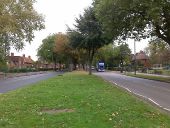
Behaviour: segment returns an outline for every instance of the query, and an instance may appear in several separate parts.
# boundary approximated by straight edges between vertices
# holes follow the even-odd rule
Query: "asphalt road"
[[[9,91],[14,90],[18,88],[32,84],[37,82],[43,80],[53,77],[59,74],[62,74],[58,72],[46,72],[46,73],[34,75],[24,76],[17,77],[11,78],[0,80],[0,93],[4,93]]]
[[[168,83],[161,82],[150,80],[139,78],[132,77],[119,74],[111,72],[101,72],[97,73],[94,73],[94,74],[99,76],[110,82],[111,82],[121,87],[134,94],[146,99],[150,101],[161,108],[170,112],[170,84]]]

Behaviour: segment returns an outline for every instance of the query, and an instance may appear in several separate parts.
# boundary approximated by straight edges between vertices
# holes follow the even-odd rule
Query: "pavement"
[[[144,73],[136,72],[136,74],[140,74],[144,75],[153,76],[166,77],[170,77],[170,75],[163,75],[161,74],[157,75],[159,74],[154,74]],[[119,72],[121,71],[111,71],[111,72],[119,74],[123,74]],[[135,72],[124,72],[124,74],[129,73],[135,74],[133,73]]]
[[[97,73],[93,73],[98,76],[99,76],[108,81],[119,87],[120,87],[128,91],[129,92],[134,94],[151,102],[161,108],[169,112],[170,112],[170,84],[168,83],[156,81],[139,78],[127,76],[121,74],[116,72],[99,72]]]
[[[155,76],[166,77],[170,77],[170,76],[166,75],[163,75],[159,74],[161,75],[156,74],[152,74],[144,73],[138,73],[137,71],[137,74],[147,75],[151,76]]]
[[[19,73],[5,73],[7,74],[0,72],[0,80],[5,79],[16,77],[27,76],[34,75],[47,73],[47,71],[41,71],[37,72],[33,72]]]

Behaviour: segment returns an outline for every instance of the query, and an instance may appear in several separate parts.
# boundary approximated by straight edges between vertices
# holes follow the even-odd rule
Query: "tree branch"
[[[167,37],[166,37],[162,34],[161,34],[160,30],[162,30],[160,26],[159,25],[155,25],[155,31],[157,36],[166,42],[170,45],[170,39],[169,41]]]

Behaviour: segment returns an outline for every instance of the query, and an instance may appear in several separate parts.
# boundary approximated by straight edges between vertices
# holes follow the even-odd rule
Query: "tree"
[[[94,5],[95,5],[96,13],[97,16],[103,24],[104,27],[106,32],[111,38],[115,39],[119,38],[123,39],[131,37],[135,31],[137,33],[138,37],[143,38],[145,38],[151,36],[156,36],[161,39],[163,40],[170,45],[170,1],[166,0],[157,0],[159,1],[153,0],[95,0]]]
[[[3,71],[6,67],[7,69],[6,65],[7,67],[6,63],[5,58],[3,54],[4,53],[4,49],[0,48],[0,71]]]
[[[100,60],[104,61],[108,69],[112,69],[113,67],[117,67],[121,66],[122,72],[123,70],[123,66],[126,65],[130,64],[130,57],[131,51],[128,45],[128,44],[121,42],[119,43],[122,43],[118,45],[112,44],[106,45],[98,50],[98,51],[95,57],[95,61],[96,63],[99,59]]]
[[[44,28],[44,21],[43,16],[39,14],[34,10],[33,5],[35,2],[35,0],[1,0],[0,11],[0,48],[3,49],[4,49],[3,56],[5,57],[9,50],[10,46],[12,46],[16,49],[19,50],[23,48],[24,46],[24,42],[26,41],[30,42],[33,40],[34,36],[34,31],[40,30]]]
[[[58,62],[61,70],[61,65],[64,64],[67,66],[69,66],[69,64],[73,62],[73,63],[75,66],[78,60],[78,55],[77,51],[70,46],[70,42],[67,34],[59,33],[56,34],[50,35],[45,38],[42,42],[42,43],[38,49],[38,53],[37,54],[39,57],[39,59],[44,61],[49,62],[55,63],[55,71],[56,69],[56,65]]]
[[[113,46],[114,48],[113,44],[108,44],[110,45],[106,45],[99,49],[96,54],[95,57],[94,62],[95,64],[100,60],[104,62],[105,62],[105,63],[107,66],[107,68],[110,68],[114,66],[114,60],[113,55],[114,57],[114,51]]]
[[[57,61],[58,61],[60,65],[65,63],[65,65],[66,63],[68,67],[70,62],[71,63],[70,61],[74,59],[72,58],[77,58],[75,57],[77,56],[72,54],[74,53],[72,48],[71,48],[69,40],[68,35],[60,32],[61,33],[57,33],[55,38],[55,42],[54,51],[56,53],[57,57]]]
[[[58,55],[58,59],[59,63],[65,63],[68,67],[71,64],[73,64],[73,70],[75,70],[77,65],[80,63],[82,63],[80,64],[84,63],[83,59],[80,58],[85,58],[84,55],[84,50],[80,49],[73,48],[69,39],[69,36],[67,34],[59,33],[57,34],[56,35],[55,45],[54,49],[55,53],[59,54]],[[70,71],[72,70],[71,68]]]
[[[56,34],[52,34],[54,35],[50,35],[46,37],[46,38],[42,40],[42,44],[39,46],[38,50],[37,55],[41,61],[42,60],[48,62],[52,62],[56,64],[56,60],[56,56],[54,50],[55,44]],[[56,66],[55,64],[55,69],[56,67]]]
[[[94,55],[98,49],[105,45],[106,44],[110,42],[106,42],[106,41],[103,35],[103,31],[101,25],[101,23],[97,20],[95,16],[94,9],[93,7],[89,7],[89,8],[84,10],[84,14],[79,16],[76,20],[75,30],[68,30],[68,32],[71,44],[74,48],[82,49],[86,50],[88,55],[89,72],[90,76],[92,72],[91,69],[92,63]]]
[[[124,65],[125,65],[129,64],[131,60],[130,59],[131,50],[130,49],[128,45],[128,44],[125,43],[124,45],[123,41],[121,45],[117,47],[118,55],[117,53],[117,58],[121,59],[119,60],[119,64],[121,68],[121,73],[123,73]]]
[[[121,43],[117,46],[114,46],[113,50],[114,52],[113,53],[114,65],[118,67],[120,67],[121,71],[122,72],[123,72],[124,66],[130,64],[131,60],[130,56],[131,52],[130,48],[129,48],[128,44],[127,44],[123,42],[119,42]]]
[[[145,50],[149,57],[152,64],[163,64],[165,66],[170,64],[170,46],[162,40],[161,40],[157,38],[151,41],[150,42],[148,46],[148,47],[145,48]]]

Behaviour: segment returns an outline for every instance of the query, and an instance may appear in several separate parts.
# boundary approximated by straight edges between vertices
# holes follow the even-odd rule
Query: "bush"
[[[55,69],[52,68],[39,68],[36,70],[41,71],[50,71]]]
[[[161,70],[156,70],[155,68],[154,73],[155,74],[163,74],[163,71]]]
[[[170,75],[170,70],[163,70],[163,74],[166,75]]]
[[[8,68],[6,64],[0,63],[0,72],[8,72]]]
[[[113,67],[112,70],[115,71],[120,71],[122,69],[119,67]]]
[[[20,68],[13,68],[15,69],[10,69],[9,72],[12,73],[22,73],[31,72],[35,72],[38,71],[34,68],[24,68],[18,69]]]

